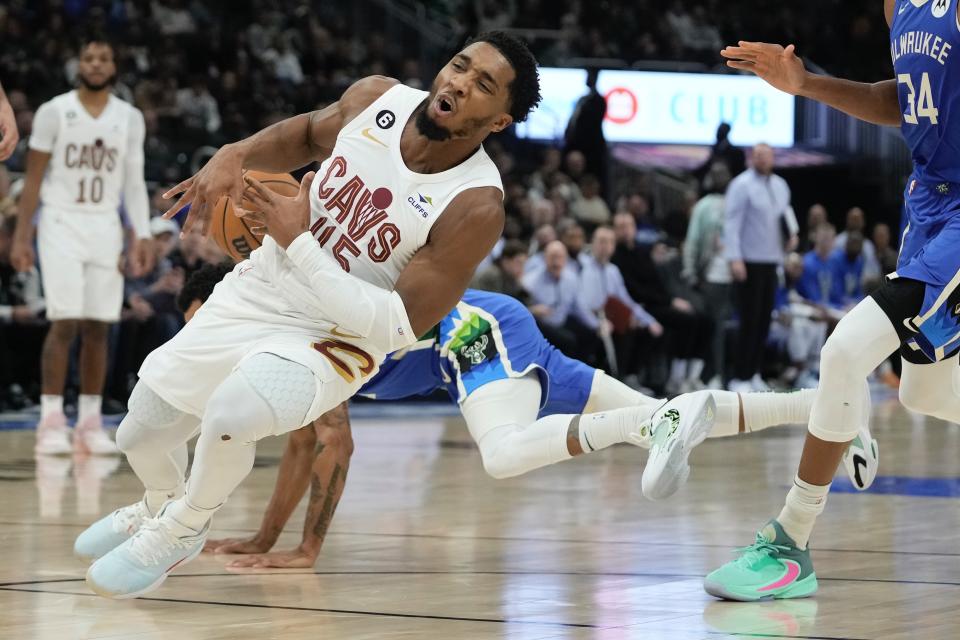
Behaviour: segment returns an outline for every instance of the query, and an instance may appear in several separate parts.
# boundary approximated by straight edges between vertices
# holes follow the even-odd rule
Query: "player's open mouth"
[[[437,96],[434,102],[434,112],[440,117],[446,117],[456,113],[456,103],[446,95],[442,94]]]

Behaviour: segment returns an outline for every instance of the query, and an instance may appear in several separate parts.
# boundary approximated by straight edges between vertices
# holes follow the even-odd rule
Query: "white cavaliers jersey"
[[[40,196],[43,207],[58,210],[116,214],[120,205],[125,176],[125,166],[131,154],[143,155],[144,120],[141,112],[133,106],[111,95],[105,108],[98,118],[93,118],[80,102],[74,90],[54,98],[40,106],[35,115],[29,148],[52,154],[41,187]]]
[[[401,134],[412,113],[427,97],[427,92],[396,84],[339,131],[332,154],[321,166],[311,187],[311,233],[322,248],[336,259],[344,270],[361,279],[391,291],[403,269],[426,241],[431,228],[456,196],[468,189],[482,187],[502,188],[499,172],[482,147],[461,164],[440,173],[420,174],[412,171],[404,164],[400,149]],[[268,236],[261,247],[252,253],[250,259],[262,278],[276,287],[291,305],[309,314],[314,310],[298,303],[300,290],[311,290],[309,280],[286,256],[285,252]]]

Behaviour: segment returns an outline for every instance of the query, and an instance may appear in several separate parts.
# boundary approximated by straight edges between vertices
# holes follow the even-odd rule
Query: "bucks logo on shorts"
[[[455,354],[461,373],[465,373],[478,366],[497,357],[498,353],[492,330],[491,324],[475,313],[471,313],[460,318],[452,332],[448,346],[449,352]]]

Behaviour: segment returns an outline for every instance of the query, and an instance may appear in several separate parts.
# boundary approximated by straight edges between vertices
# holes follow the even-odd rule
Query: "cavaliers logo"
[[[335,370],[347,383],[355,382],[358,372],[361,378],[369,376],[375,368],[375,361],[370,355],[358,347],[348,343],[332,340],[324,340],[316,343],[312,343],[311,347],[323,355],[333,366]]]

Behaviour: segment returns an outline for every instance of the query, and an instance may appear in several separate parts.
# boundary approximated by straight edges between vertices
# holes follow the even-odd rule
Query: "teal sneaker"
[[[704,587],[707,593],[726,600],[747,601],[809,597],[817,591],[818,585],[808,549],[800,550],[776,520],[772,520],[757,533],[754,545],[739,550],[741,556],[712,572],[704,579]]]
[[[92,524],[79,535],[75,541],[74,552],[77,557],[90,561],[99,559],[130,538],[151,515],[143,500],[116,510]]]
[[[97,594],[105,597],[119,599],[134,598],[158,588],[175,568],[196,558],[201,552],[210,527],[209,521],[202,531],[197,532],[184,526],[165,514],[167,507],[172,503],[168,502],[156,517],[146,520],[130,538],[92,564],[86,575],[86,583]]]
[[[642,476],[642,493],[647,499],[658,500],[672,496],[686,481],[690,472],[688,458],[693,448],[702,442],[712,429],[716,418],[716,402],[710,391],[699,391],[678,396],[655,411],[650,420],[651,429],[650,452]]]

